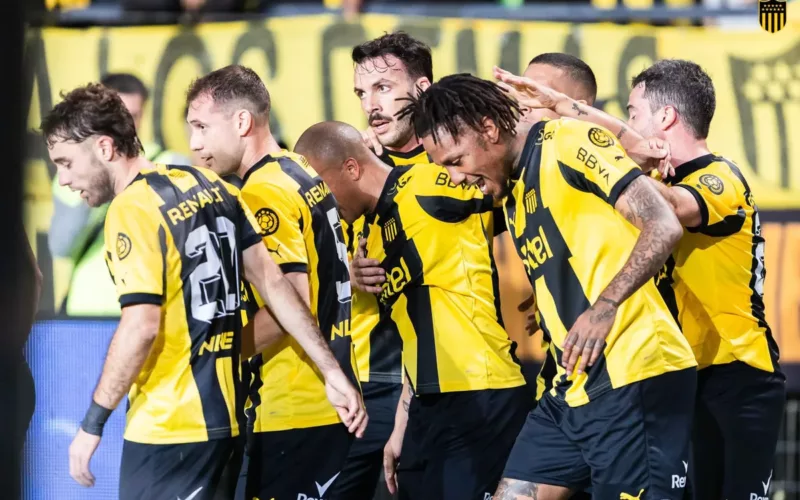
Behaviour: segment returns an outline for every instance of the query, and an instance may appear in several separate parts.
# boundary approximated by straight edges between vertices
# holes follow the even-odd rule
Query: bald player
[[[381,325],[402,337],[403,361],[415,402],[409,417],[412,394],[406,387],[397,409],[394,430],[384,451],[384,469],[390,491],[396,492],[395,469],[398,459],[407,460],[408,442],[414,443],[414,455],[423,469],[409,480],[399,473],[399,497],[418,500],[450,498],[482,500],[490,497],[500,478],[504,462],[534,400],[526,385],[509,339],[500,322],[494,300],[492,262],[488,249],[491,236],[481,215],[492,210],[493,202],[476,188],[452,183],[443,167],[429,164],[389,167],[364,146],[360,133],[350,126],[339,122],[324,122],[311,127],[300,137],[295,150],[305,156],[338,200],[342,217],[349,223],[365,215],[366,257],[380,261],[387,277],[377,297]]]

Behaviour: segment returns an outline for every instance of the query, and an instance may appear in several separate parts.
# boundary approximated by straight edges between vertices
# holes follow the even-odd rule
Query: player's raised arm
[[[588,189],[602,197],[641,231],[636,244],[621,269],[590,308],[580,316],[570,330],[564,342],[563,362],[568,374],[572,372],[579,360],[578,373],[582,373],[587,365],[592,366],[603,351],[606,337],[612,328],[619,305],[659,271],[684,232],[670,205],[606,130],[574,122],[568,126],[575,133],[561,134],[560,159],[567,169],[581,173]]]

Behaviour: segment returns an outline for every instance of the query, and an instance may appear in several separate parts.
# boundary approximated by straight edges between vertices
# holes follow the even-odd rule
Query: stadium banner
[[[767,242],[766,264],[769,271],[766,294],[768,317],[786,362],[800,362],[800,236],[800,87],[800,30],[795,23],[772,35],[754,25],[752,30],[724,30],[713,28],[592,25],[394,16],[374,14],[350,23],[330,14],[187,26],[55,28],[28,31],[25,74],[29,101],[29,143],[25,190],[26,226],[46,279],[42,308],[46,313],[57,310],[69,286],[70,264],[51,259],[47,247],[47,233],[52,212],[51,187],[55,167],[45,161],[47,151],[35,132],[44,113],[58,101],[60,92],[97,79],[107,72],[129,72],[139,76],[152,91],[140,134],[145,142],[155,141],[174,151],[188,153],[188,136],[184,120],[186,88],[192,80],[206,72],[236,62],[254,68],[268,85],[272,99],[272,129],[291,145],[309,125],[334,118],[363,128],[367,125],[352,89],[351,49],[356,44],[393,30],[404,30],[432,45],[435,77],[465,71],[489,78],[494,64],[519,73],[531,58],[542,52],[561,51],[577,55],[591,65],[598,77],[599,107],[624,118],[631,77],[659,58],[687,56],[703,66],[714,78],[718,103],[709,141],[712,149],[739,163],[749,181],[761,210]],[[524,317],[515,307],[531,290],[507,239],[497,249],[506,324],[524,359],[539,358],[538,336],[528,338],[524,332]]]

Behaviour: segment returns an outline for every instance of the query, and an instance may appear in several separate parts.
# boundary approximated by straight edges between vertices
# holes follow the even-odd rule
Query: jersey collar
[[[242,179],[242,185],[246,184],[247,180],[249,179],[252,174],[261,168],[265,165],[270,162],[275,161],[271,154],[267,154],[261,159],[252,166],[246,173]]]
[[[533,158],[535,150],[538,145],[536,139],[547,124],[544,120],[537,123],[529,130],[523,150],[518,163],[512,172],[511,177],[512,182],[516,182],[519,179],[522,172],[531,160]]]
[[[377,202],[374,214],[382,218],[386,214],[387,214],[393,204],[394,197],[397,193],[397,181],[401,175],[405,173],[408,169],[408,167],[403,168],[397,167],[390,171]]]
[[[684,163],[674,169],[676,172],[673,178],[668,179],[668,183],[673,184],[677,184],[683,181],[686,177],[716,161],[720,161],[719,157],[712,153],[709,153]]]
[[[425,152],[424,147],[421,143],[418,146],[407,152],[401,152],[391,151],[384,148],[383,155],[382,153],[381,158],[385,163],[387,158],[395,157],[396,158],[407,159],[405,160],[411,159]]]

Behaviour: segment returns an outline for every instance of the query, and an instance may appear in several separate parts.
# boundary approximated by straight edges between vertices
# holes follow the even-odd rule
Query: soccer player
[[[310,127],[297,142],[296,150],[306,156],[340,202],[343,218],[349,223],[366,214],[367,257],[379,260],[388,277],[378,298],[381,310],[380,321],[401,335],[405,369],[416,396],[417,411],[409,413],[412,394],[407,390],[398,406],[394,430],[387,446],[385,469],[390,491],[395,492],[394,465],[406,455],[405,439],[413,438],[423,470],[418,481],[410,483],[400,478],[400,497],[418,499],[482,499],[491,494],[516,436],[533,401],[513,352],[513,346],[499,320],[494,300],[492,260],[487,250],[489,235],[480,214],[492,210],[492,199],[480,196],[476,189],[453,184],[442,167],[426,164],[391,168],[371,153],[353,127],[339,122],[327,122]]]
[[[607,130],[575,120],[553,120],[537,123],[526,136],[515,134],[519,106],[496,85],[469,75],[453,75],[438,81],[408,107],[416,131],[432,158],[447,168],[454,182],[477,186],[484,194],[504,197],[507,223],[536,295],[544,333],[551,340],[547,361],[557,369],[550,388],[531,412],[510,456],[495,498],[503,500],[524,498],[563,499],[591,484],[597,498],[682,498],[684,482],[675,484],[672,475],[685,476],[696,380],[695,358],[651,279],[663,265],[682,232],[675,214]]]
[[[121,499],[179,498],[212,499],[222,470],[230,456],[234,439],[239,433],[236,412],[241,325],[239,283],[245,276],[325,375],[331,400],[347,422],[358,426],[365,418],[359,395],[340,368],[306,306],[272,260],[258,234],[258,226],[235,188],[224,183],[211,171],[189,167],[154,165],[142,156],[132,117],[116,93],[96,83],[70,91],[42,122],[42,131],[61,184],[79,192],[91,207],[112,201],[105,224],[106,258],[123,308],[120,323],[111,341],[103,371],[82,424],[70,447],[70,474],[80,485],[91,486],[95,483],[88,464],[100,441],[105,422],[127,391],[130,395],[121,465],[119,494]]]
[[[264,84],[255,72],[242,66],[232,65],[215,71],[195,81],[187,92],[188,121],[192,128],[191,147],[219,175],[235,174],[243,180],[242,197],[260,224],[260,233],[270,254],[311,310],[333,351],[354,382],[350,329],[350,290],[348,260],[336,203],[327,186],[301,156],[281,150],[269,129],[270,97]],[[268,310],[261,308],[255,315],[256,355],[249,360],[252,376],[248,424],[252,426],[253,435],[248,448],[247,498],[324,498],[341,471],[352,441],[350,430],[362,435],[365,426],[348,428],[325,397],[325,382],[298,341],[284,334]]]
[[[588,120],[618,131],[620,139],[637,140],[644,136],[668,142],[673,168],[664,183],[652,182],[672,205],[686,232],[656,279],[659,290],[692,346],[698,363],[698,387],[693,437],[693,456],[690,482],[695,498],[752,498],[768,496],[777,441],[786,397],[785,379],[778,362],[779,352],[764,315],[763,288],[766,271],[764,265],[764,239],[754,198],[746,179],[733,162],[710,151],[706,142],[716,103],[712,80],[697,64],[683,60],[661,60],[635,77],[628,103],[629,119],[627,124],[600,111],[578,106],[565,95],[542,98],[550,91],[512,77],[504,79],[525,86],[529,97],[539,98],[532,105],[546,105],[560,113]],[[717,291],[726,290],[723,301]]]

